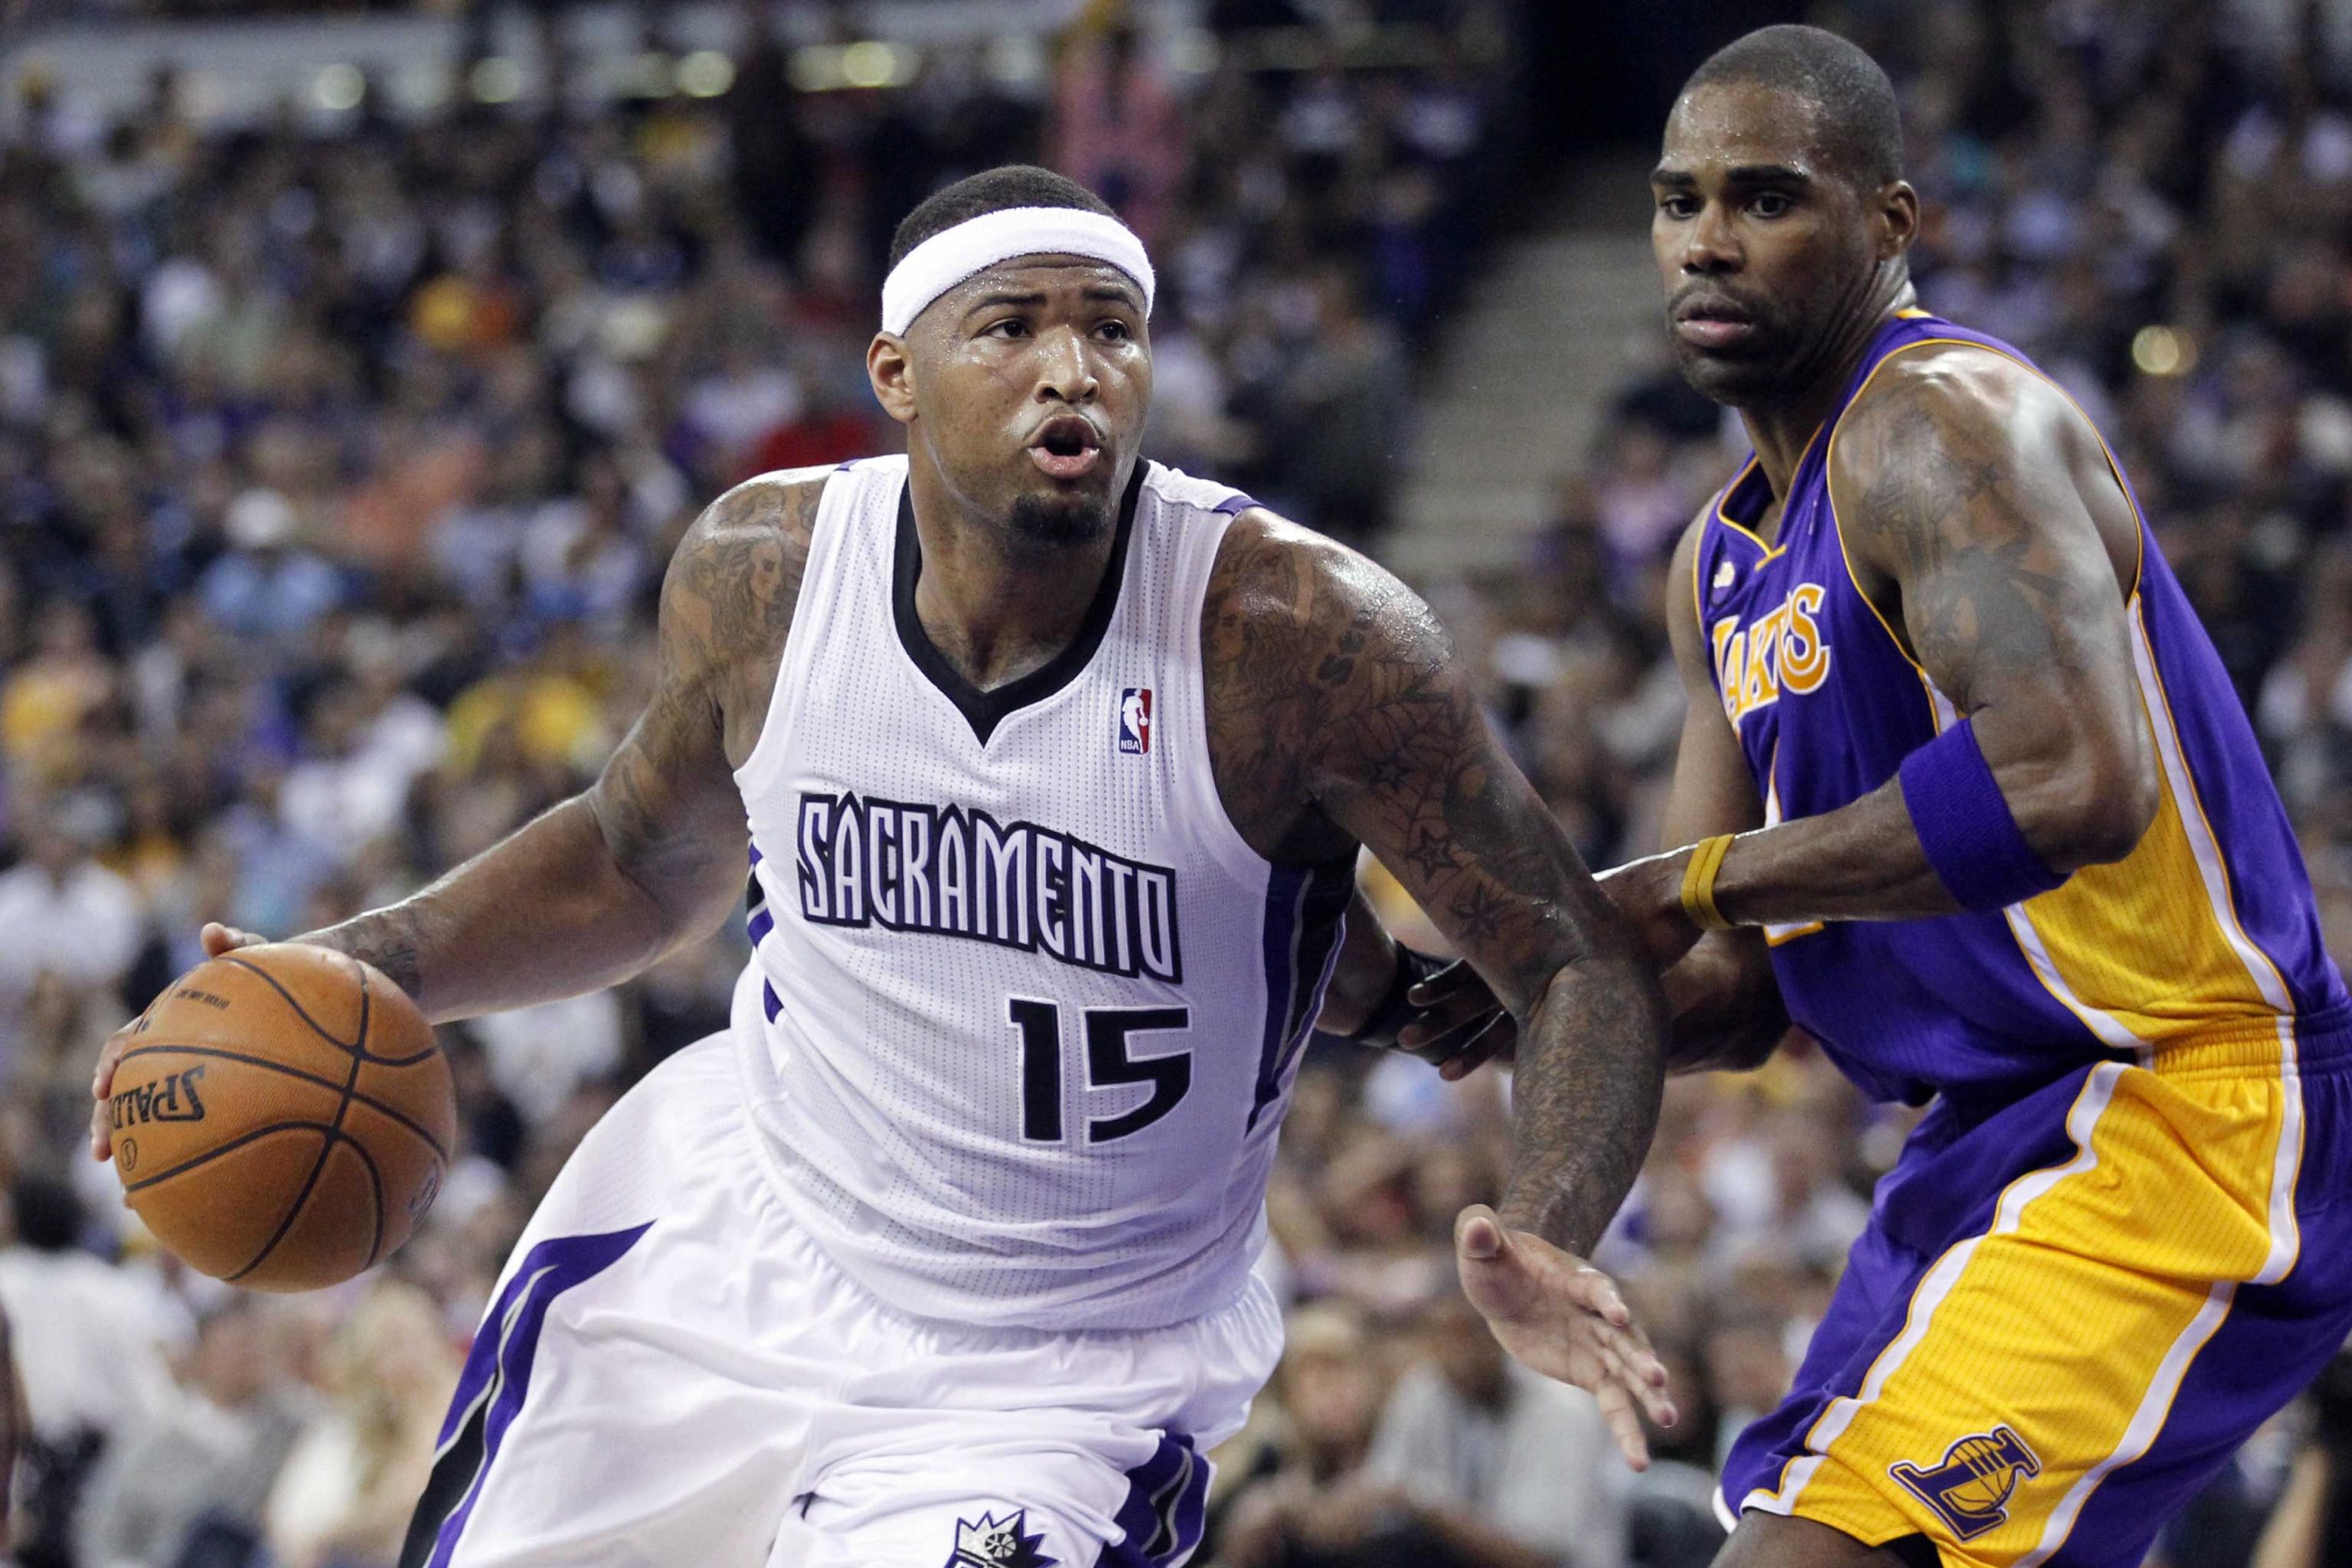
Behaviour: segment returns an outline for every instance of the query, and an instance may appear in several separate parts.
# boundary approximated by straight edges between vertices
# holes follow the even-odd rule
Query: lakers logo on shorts
[[[1902,1461],[1890,1467],[1889,1474],[1935,1510],[1960,1541],[1968,1541],[2007,1521],[2007,1504],[2020,1481],[2040,1474],[2041,1461],[2012,1429],[2002,1424],[1990,1432],[1965,1436],[1949,1445],[1940,1463],[1927,1468]]]
[[[955,1549],[944,1568],[1055,1568],[1058,1561],[1042,1554],[1042,1534],[1025,1534],[1025,1509],[1013,1510],[1001,1521],[986,1511],[977,1523],[958,1520]]]

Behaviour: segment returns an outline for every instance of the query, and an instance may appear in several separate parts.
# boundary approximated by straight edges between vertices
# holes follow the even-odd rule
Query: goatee
[[[1099,538],[1112,527],[1112,509],[1108,498],[1094,496],[1047,496],[1026,494],[1015,498],[1007,518],[1008,530],[1016,542],[1042,549],[1061,550],[1084,545]]]

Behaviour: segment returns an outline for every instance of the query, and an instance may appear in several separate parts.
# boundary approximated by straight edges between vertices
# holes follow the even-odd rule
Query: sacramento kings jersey
[[[2060,888],[2001,910],[1905,922],[1841,922],[1765,929],[1789,1010],[1864,1087],[1884,1097],[1924,1100],[1933,1090],[1997,1090],[2036,1084],[2102,1055],[2134,1059],[2184,1045],[2248,1039],[2293,1059],[2296,1029],[2335,1030],[2347,1022],[2345,984],[2323,948],[2307,873],[2253,734],[2214,649],[2143,521],[2138,577],[2126,605],[2139,694],[2161,766],[2162,796],[2155,821],[2129,857],[2077,871]],[[1874,790],[1958,715],[1858,588],[1848,566],[1827,480],[1840,419],[1874,374],[1894,357],[1931,345],[1966,342],[2032,365],[2009,345],[1916,310],[1887,321],[1794,471],[1777,538],[1768,546],[1751,529],[1771,494],[1752,458],[1709,510],[1694,557],[1693,595],[1716,686],[1763,798],[1767,823],[1832,811]]]
[[[1037,671],[985,693],[970,686],[929,642],[913,606],[921,558],[900,456],[843,464],[826,479],[793,625],[763,731],[738,777],[751,825],[752,961],[735,994],[734,1032],[751,1115],[792,1216],[852,1278],[891,1306],[919,1318],[1054,1330],[1157,1328],[1204,1315],[1234,1300],[1263,1243],[1262,1201],[1286,1094],[1337,952],[1353,879],[1345,866],[1315,872],[1270,865],[1228,821],[1212,774],[1203,716],[1201,608],[1221,536],[1245,497],[1144,462],[1123,497],[1106,579],[1070,647]]]

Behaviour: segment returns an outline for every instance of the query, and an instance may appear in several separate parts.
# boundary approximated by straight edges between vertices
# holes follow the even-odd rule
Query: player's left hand
[[[1682,884],[1691,851],[1687,847],[1637,859],[1600,873],[1595,881],[1628,920],[1653,964],[1662,974],[1690,950],[1703,933],[1682,906]]]
[[[110,1157],[111,1107],[110,1101],[112,1081],[122,1056],[130,1048],[142,1020],[136,1017],[119,1027],[103,1045],[94,1073],[92,1087],[91,1148],[93,1158],[102,1163]],[[200,931],[200,944],[207,960],[238,949],[266,943],[269,939],[217,922],[206,922]]]
[[[1650,1459],[1639,1416],[1644,1412],[1661,1428],[1674,1426],[1678,1414],[1664,1391],[1667,1374],[1608,1276],[1532,1233],[1508,1228],[1490,1207],[1479,1204],[1463,1210],[1454,1227],[1457,1264],[1465,1293],[1507,1352],[1534,1371],[1591,1393],[1630,1467],[1645,1470]]]

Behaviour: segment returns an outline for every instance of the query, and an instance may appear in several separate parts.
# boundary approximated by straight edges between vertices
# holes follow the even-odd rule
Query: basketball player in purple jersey
[[[751,871],[749,963],[729,1030],[664,1062],[592,1130],[530,1222],[476,1341],[402,1560],[404,1566],[1174,1567],[1200,1542],[1212,1446],[1236,1427],[1279,1349],[1280,1312],[1254,1270],[1275,1136],[1310,1025],[1359,1029],[1413,970],[1367,917],[1341,937],[1360,844],[1385,861],[1517,1016],[1517,1156],[1499,1212],[1472,1207],[1455,1227],[1463,1284],[1504,1345],[1531,1367],[1591,1389],[1633,1463],[1643,1460],[1636,1408],[1671,1421],[1657,1364],[1606,1279],[1581,1263],[1633,1179],[1655,1124],[1664,1008],[1632,935],[1487,728],[1453,650],[1422,603],[1370,562],[1139,453],[1150,402],[1152,269],[1140,244],[1091,193],[1042,169],[1003,168],[950,185],[901,225],[866,368],[908,452],[754,479],[717,500],[683,540],[663,589],[655,696],[593,785],[408,900],[305,938],[373,962],[442,1022],[610,986],[716,926]],[[247,939],[208,927],[210,952]]]
[[[1919,223],[1891,87],[1866,54],[1822,30],[1780,26],[1748,35],[1703,64],[1674,105],[1655,173],[1654,237],[1676,355],[1691,384],[1740,412],[1755,453],[1693,524],[1675,554],[1667,614],[1689,701],[1664,827],[1671,850],[1603,877],[1664,971],[1674,1070],[1759,1064],[1793,1018],[1873,1097],[1934,1104],[1889,1176],[1785,1405],[1739,1435],[1722,1477],[1723,1568],[2119,1567],[2138,1562],[2159,1525],[2332,1356],[2352,1329],[2347,994],[2325,951],[2299,851],[2237,699],[2099,434],[2063,392],[2011,347],[1920,309],[1905,262]],[[1433,1008],[1402,1043],[1439,1053],[1486,1022],[1461,975],[1414,993]],[[1445,1069],[1456,1076],[1508,1039],[1506,1019]]]

